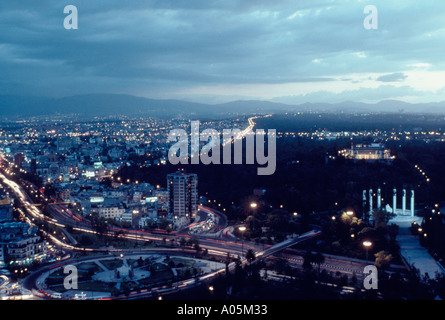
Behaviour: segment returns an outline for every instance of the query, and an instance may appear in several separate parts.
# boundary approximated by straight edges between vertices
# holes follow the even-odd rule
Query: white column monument
[[[402,205],[402,215],[405,215],[406,207],[406,189],[403,189]]]
[[[371,189],[369,189],[369,212],[372,213],[373,209],[373,190]]]
[[[393,206],[392,211],[394,215],[396,213],[397,205],[397,189],[394,188],[393,191]]]
[[[382,189],[378,188],[377,193],[377,209],[380,210],[381,208],[381,190]]]

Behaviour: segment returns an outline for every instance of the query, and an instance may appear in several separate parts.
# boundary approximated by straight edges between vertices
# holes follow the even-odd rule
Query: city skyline
[[[68,31],[64,27],[64,6],[56,1],[46,0],[36,6],[30,1],[1,3],[0,20],[7,31],[0,36],[1,94],[36,95],[59,97],[90,93],[120,93],[159,99],[180,99],[197,102],[218,103],[236,100],[255,99],[297,104],[307,102],[340,102],[344,101],[373,102],[388,99],[396,99],[413,103],[445,101],[445,67],[440,54],[445,32],[441,25],[444,14],[444,4],[432,1],[423,2],[409,1],[373,1],[378,19],[377,29],[366,30],[364,21],[368,15],[363,11],[369,3],[362,1],[319,1],[308,3],[289,1],[273,2],[233,1],[221,3],[216,1],[190,1],[180,4],[168,1],[139,1],[129,4],[111,0],[105,5],[80,1],[70,1],[78,9],[78,29]]]
[[[17,296],[23,299],[118,299],[239,299],[256,297],[267,300],[306,299],[430,299],[442,295],[443,229],[444,194],[443,151],[445,118],[434,115],[402,114],[325,114],[314,112],[295,112],[282,114],[246,116],[232,115],[223,119],[203,122],[202,127],[218,130],[235,127],[248,130],[265,125],[277,128],[277,171],[267,176],[257,175],[256,168],[248,163],[230,164],[173,164],[168,161],[169,142],[166,134],[175,128],[186,128],[191,125],[188,119],[159,119],[144,117],[113,119],[97,117],[89,120],[33,119],[7,123],[0,129],[0,268],[0,297],[7,300]],[[403,287],[415,283],[425,289],[410,290],[388,285],[394,281]],[[428,281],[420,276],[425,273],[431,275]]]

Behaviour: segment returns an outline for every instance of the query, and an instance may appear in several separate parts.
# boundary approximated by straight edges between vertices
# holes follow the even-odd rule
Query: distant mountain
[[[86,95],[79,95],[61,98],[60,99],[36,97],[10,96],[0,96],[0,114],[4,116],[15,116],[62,115],[96,116],[117,115],[150,115],[158,117],[169,117],[181,115],[190,115],[196,113],[205,113],[210,106],[201,104],[175,100],[158,100],[118,94],[88,94]]]
[[[296,108],[300,108],[300,106],[291,105],[282,103],[256,100],[240,100],[232,102],[224,103],[215,106],[219,109],[222,109],[228,112],[241,112],[246,111],[250,113],[257,112],[281,112],[279,111],[286,112],[292,110]]]
[[[298,105],[299,109],[323,112],[328,112],[361,113],[430,113],[445,114],[445,102],[424,103],[418,104],[413,104],[397,100],[384,100],[374,104],[363,103],[361,102],[347,101],[339,103],[306,103]]]
[[[29,96],[7,95],[0,95],[0,117],[17,118],[33,116],[66,115],[76,115],[82,117],[123,115],[128,116],[150,116],[164,118],[182,117],[191,118],[198,116],[211,118],[227,116],[228,114],[275,113],[306,111],[357,113],[368,112],[377,112],[436,113],[445,114],[445,102],[416,104],[412,104],[395,100],[387,100],[374,104],[370,104],[348,101],[333,104],[327,103],[307,103],[296,105],[265,101],[251,100],[242,100],[214,105],[189,102],[178,100],[164,100],[152,99],[121,94],[86,94],[60,98],[52,98]]]
[[[0,115],[3,116],[31,115],[36,115],[53,113],[49,108],[48,108],[54,100],[50,98],[30,96],[5,95],[0,95]]]

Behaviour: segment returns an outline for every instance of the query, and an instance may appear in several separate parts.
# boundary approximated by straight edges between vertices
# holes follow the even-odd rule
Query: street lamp
[[[244,239],[244,235],[243,237],[244,232],[246,229],[246,227],[245,226],[241,226],[237,228],[239,229],[238,230],[241,232],[242,236],[242,256],[244,255],[243,253]]]
[[[350,216],[354,215],[354,212],[351,210],[347,210],[349,211],[346,211],[346,213],[349,217]]]
[[[255,210],[257,207],[257,203],[253,202],[251,204],[250,202],[250,206],[252,209],[252,223],[253,221],[252,229],[254,232],[255,228],[255,218],[254,216]]]
[[[365,241],[363,241],[363,246],[365,247],[366,251],[366,260],[368,260],[368,253],[369,247],[373,246],[372,245],[372,242],[367,240]]]

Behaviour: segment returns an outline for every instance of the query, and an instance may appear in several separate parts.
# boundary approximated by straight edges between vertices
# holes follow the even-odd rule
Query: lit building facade
[[[31,226],[24,222],[8,222],[0,224],[0,245],[3,249],[4,255],[8,257],[8,262],[19,264],[29,264],[34,261],[38,261],[46,258],[47,252],[47,248],[46,241],[43,241],[37,234],[37,227]]]
[[[391,155],[390,150],[383,145],[376,143],[372,143],[368,145],[361,144],[353,145],[352,144],[351,148],[340,151],[339,153],[347,159],[354,160],[359,161],[357,160],[374,161],[392,161],[395,157]]]
[[[124,212],[125,214],[125,209],[121,207],[117,207],[113,206],[114,207],[104,207],[92,208],[92,213],[97,213],[99,217],[106,219],[116,219],[120,217]]]

